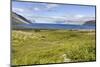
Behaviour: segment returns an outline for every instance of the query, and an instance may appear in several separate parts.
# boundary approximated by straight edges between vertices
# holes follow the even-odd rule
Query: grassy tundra
[[[95,51],[96,48],[95,43],[95,31],[76,31],[72,30],[74,31],[68,30],[43,30],[39,31],[29,30],[13,30],[12,33],[12,65],[20,65],[35,64],[39,64],[54,63],[69,62],[86,61],[93,61],[97,60],[94,58],[96,58]]]

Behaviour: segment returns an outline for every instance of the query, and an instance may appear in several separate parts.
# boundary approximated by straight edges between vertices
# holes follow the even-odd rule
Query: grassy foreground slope
[[[56,31],[50,30],[43,30],[36,32],[33,30],[13,30],[12,33],[12,65],[20,65],[35,64],[39,64],[54,63],[69,62],[86,61],[92,61],[96,60],[95,49],[96,48],[95,45],[95,31],[78,31],[62,30],[54,30]]]

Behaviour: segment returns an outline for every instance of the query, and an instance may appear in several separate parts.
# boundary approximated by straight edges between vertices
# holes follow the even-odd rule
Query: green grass
[[[96,49],[95,44],[95,31],[76,31],[72,30],[74,31],[66,30],[58,30],[52,31],[54,30],[43,30],[36,32],[33,30],[13,30],[12,33],[12,65],[19,65],[36,64],[40,64],[55,63],[70,62],[87,61],[95,61],[96,59],[95,50],[96,52],[95,47]]]

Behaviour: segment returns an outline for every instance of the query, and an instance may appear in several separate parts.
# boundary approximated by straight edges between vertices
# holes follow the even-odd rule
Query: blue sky
[[[66,20],[69,20],[69,19],[79,19],[79,18],[85,18],[85,17],[95,17],[95,7],[93,6],[68,5],[67,3],[65,6],[64,4],[36,3],[35,2],[16,2],[16,1],[14,1],[12,2],[12,11],[15,12],[29,19],[32,20],[32,18],[34,18],[34,15],[35,17],[40,17],[39,20],[41,20],[42,19],[43,20],[44,18],[41,18],[41,17],[47,17],[47,18],[44,19],[47,19],[49,21],[50,18],[56,18],[56,19],[59,19],[60,18],[60,19],[66,19]],[[49,19],[47,19],[48,17]],[[44,23],[46,23],[43,21]],[[50,19],[53,20],[53,19]],[[36,18],[35,18],[36,19]],[[54,19],[55,20],[55,19]],[[40,22],[40,21],[39,21]],[[42,22],[42,21],[41,21]],[[46,22],[47,22],[47,21]]]

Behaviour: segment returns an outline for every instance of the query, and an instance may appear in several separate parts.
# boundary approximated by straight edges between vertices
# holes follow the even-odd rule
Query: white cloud
[[[52,8],[58,7],[58,5],[56,4],[45,4],[42,8],[42,9],[39,7],[31,7],[30,10],[39,11],[44,10],[48,10]]]
[[[85,17],[85,15],[81,15],[80,14],[73,16],[76,18],[81,18]]]
[[[34,7],[33,10],[38,11],[40,10],[40,8]]]
[[[13,8],[13,11],[22,12],[24,12],[24,9],[18,8]]]
[[[50,9],[51,8],[58,7],[58,5],[56,4],[48,4],[47,3],[46,8]]]

